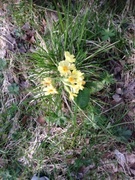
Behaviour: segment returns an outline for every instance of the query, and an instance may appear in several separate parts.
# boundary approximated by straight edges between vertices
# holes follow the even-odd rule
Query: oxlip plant
[[[96,18],[96,14],[92,13],[87,8],[85,14],[80,14],[82,6],[80,5],[75,12],[70,14],[70,4],[68,4],[66,11],[64,5],[61,6],[62,10],[57,9],[58,20],[52,24],[50,24],[50,20],[46,15],[46,21],[48,30],[46,35],[40,35],[37,33],[38,44],[37,45],[37,49],[34,53],[30,54],[30,58],[33,63],[33,68],[30,74],[30,79],[34,82],[35,86],[33,90],[34,98],[38,100],[39,104],[45,103],[45,111],[50,111],[49,109],[53,110],[53,112],[60,112],[63,108],[63,104],[66,104],[66,107],[72,115],[77,113],[81,110],[87,116],[87,112],[82,110],[89,108],[89,106],[93,106],[93,102],[97,102],[95,100],[93,101],[94,94],[102,90],[114,81],[112,75],[107,72],[104,67],[102,59],[105,54],[115,47],[118,41],[111,43],[108,41],[100,41],[95,42],[95,37],[100,35],[99,30],[93,29],[93,26],[90,20],[94,15]]]

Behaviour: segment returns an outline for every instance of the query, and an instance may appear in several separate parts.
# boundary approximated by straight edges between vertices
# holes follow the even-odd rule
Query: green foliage
[[[12,84],[8,86],[9,93],[14,94],[18,94],[19,92],[19,87],[16,83],[12,83]]]
[[[81,8],[82,3],[75,14],[70,11],[70,7],[67,8],[63,5],[59,6],[62,8],[57,9],[58,13],[58,21],[51,24],[48,18],[46,18],[48,26],[48,33],[44,36],[42,36],[42,41],[44,45],[41,49],[39,45],[39,50],[34,53],[30,55],[30,57],[34,63],[33,76],[34,74],[35,79],[39,78],[39,79],[45,76],[49,76],[51,77],[55,76],[55,79],[60,78],[57,69],[58,63],[64,59],[64,51],[69,51],[70,53],[75,55],[76,59],[76,65],[77,69],[84,73],[86,81],[86,88],[80,92],[76,100],[77,104],[83,109],[87,107],[89,103],[89,97],[90,95],[100,91],[113,82],[113,77],[107,73],[105,69],[103,63],[101,66],[101,62],[97,56],[104,56],[111,48],[115,47],[115,43],[110,45],[110,43],[97,41],[96,43],[88,44],[85,42],[93,40],[93,33],[97,38],[101,33],[101,28],[98,27],[96,33],[93,27],[97,27],[99,23],[93,24],[95,22],[94,17],[97,16],[94,11],[87,10],[83,15],[79,12]],[[63,90],[63,86],[62,88],[61,84],[58,86],[59,90],[59,95]],[[112,37],[111,31],[108,35],[108,37]],[[93,22],[89,19],[93,16]],[[100,19],[103,19],[101,17],[97,17]],[[49,97],[49,101],[51,100]]]
[[[14,163],[12,162],[11,164],[9,163],[6,170],[2,169],[1,169],[0,173],[0,177],[4,180],[4,179],[9,180],[14,180],[18,178],[19,178],[19,176],[22,172],[23,166],[19,164],[19,163],[14,161]]]
[[[101,75],[100,79],[99,80],[91,81],[87,81],[86,83],[86,87],[89,89],[90,93],[90,94],[94,94],[102,90],[106,87],[109,86],[109,85],[114,83],[114,79],[112,75],[110,75],[106,72],[103,72]],[[100,72],[99,73],[100,75]]]
[[[101,32],[102,37],[101,37],[103,41],[105,41],[109,39],[110,38],[115,36],[115,34],[114,30],[105,29],[102,31]]]
[[[50,112],[46,118],[46,121],[51,124],[55,124],[56,126],[65,127],[66,127],[68,119],[59,109],[59,112]]]
[[[7,64],[5,59],[1,59],[0,57],[0,71],[4,69],[5,68]]]
[[[85,109],[87,107],[90,100],[90,90],[88,88],[84,88],[84,89],[80,91],[76,99],[76,102],[78,106],[82,109]]]
[[[81,158],[77,158],[75,161],[73,166],[71,166],[70,170],[71,168],[70,172],[71,170],[75,172],[79,171],[79,169],[83,166],[87,166],[91,164],[91,160],[86,158],[80,157]]]
[[[0,177],[3,179],[9,180],[13,180],[13,178],[11,174],[10,174],[8,170],[4,171],[1,171],[0,173]]]
[[[132,134],[132,131],[126,128],[122,127],[118,127],[120,126],[116,127],[116,128],[112,130],[112,132],[116,137],[118,141],[125,142],[129,142],[127,141],[131,138]]]

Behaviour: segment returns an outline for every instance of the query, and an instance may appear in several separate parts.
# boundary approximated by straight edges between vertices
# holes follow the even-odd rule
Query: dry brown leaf
[[[127,162],[129,166],[131,174],[134,175],[135,175],[135,154],[126,154],[125,157],[126,155]]]
[[[132,166],[130,165],[135,164],[135,154],[126,154],[126,158],[129,165]]]
[[[22,125],[25,126],[28,120],[28,116],[26,115],[25,114],[21,121]]]
[[[44,125],[46,122],[44,117],[43,116],[39,116],[37,119],[37,121],[40,125]]]

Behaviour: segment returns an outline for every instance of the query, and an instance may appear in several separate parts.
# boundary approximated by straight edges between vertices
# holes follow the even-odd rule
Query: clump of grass
[[[77,16],[70,14],[68,10],[65,11],[64,6],[62,6],[64,14],[58,10],[58,15],[59,21],[55,23],[51,28],[47,19],[49,30],[48,34],[41,38],[44,43],[44,47],[40,48],[38,52],[32,54],[32,59],[36,61],[34,61],[35,71],[33,74],[42,78],[44,76],[49,76],[51,77],[54,73],[55,78],[60,75],[58,71],[58,65],[64,58],[64,51],[68,51],[76,57],[75,66],[76,64],[77,69],[84,73],[86,83],[84,91],[80,91],[77,102],[84,98],[89,99],[90,91],[94,93],[94,92],[102,89],[103,87],[112,82],[112,79],[107,72],[103,72],[103,66],[99,57],[101,54],[105,54],[105,52],[114,47],[116,42],[111,43],[106,41],[102,42],[100,40],[95,43],[93,36],[97,37],[99,34],[99,32],[92,32],[93,25],[90,21],[91,16],[94,16],[94,12],[86,10],[85,14],[83,14],[76,12]],[[79,96],[84,96],[83,98],[79,98]],[[107,38],[111,38],[108,35]],[[38,73],[35,72],[38,71]],[[61,87],[58,88],[61,89]],[[79,102],[82,103],[84,102]]]
[[[20,26],[27,20],[36,30],[36,35],[35,52],[22,55],[21,59],[25,59],[25,64],[27,61],[31,69],[27,71],[31,85],[31,88],[26,90],[31,92],[29,97],[22,100],[18,103],[10,105],[9,110],[6,106],[1,123],[4,128],[2,132],[6,137],[4,142],[1,147],[2,149],[2,157],[9,160],[9,164],[2,168],[1,176],[5,178],[16,178],[20,177],[28,179],[32,174],[39,173],[39,171],[44,170],[50,178],[54,179],[63,178],[74,178],[78,175],[80,168],[84,165],[86,166],[94,163],[98,167],[102,153],[98,151],[96,147],[101,146],[105,152],[104,143],[108,149],[112,149],[116,146],[116,142],[122,140],[114,138],[119,132],[113,133],[115,128],[111,127],[110,118],[103,114],[105,104],[100,98],[110,92],[110,84],[114,83],[114,78],[108,71],[108,66],[107,62],[112,58],[118,58],[123,56],[127,50],[127,40],[123,35],[122,26],[124,20],[119,21],[119,17],[111,13],[106,15],[106,10],[101,12],[95,4],[89,8],[85,8],[84,4],[79,2],[75,7],[69,2],[66,7],[62,2],[52,10],[42,8],[38,10],[32,6],[32,1],[27,7],[24,1],[20,5],[22,13],[18,20],[18,11],[14,17]],[[78,77],[82,86],[76,91],[74,96],[69,96],[73,89],[72,85],[74,85],[73,80],[78,82],[77,77],[72,76],[72,81],[67,83],[67,79],[76,69],[79,73]],[[68,64],[69,71],[69,74],[62,74],[61,68],[62,66],[61,62],[65,61],[66,58],[73,61]],[[48,29],[46,33],[41,33],[41,29],[37,26],[39,22],[37,21],[44,18]],[[9,94],[14,94],[17,101],[18,95],[18,87],[14,83],[9,89]],[[56,11],[57,21],[51,22],[47,14]],[[13,129],[10,122],[11,118],[15,126]],[[40,12],[39,19],[34,16]],[[96,176],[94,169],[91,176]],[[16,165],[14,170],[11,168],[14,164]],[[71,70],[69,66],[74,66]],[[25,10],[29,10],[27,14]],[[107,144],[111,143],[111,147]],[[25,13],[25,18],[22,17]],[[11,133],[11,129],[14,131]]]

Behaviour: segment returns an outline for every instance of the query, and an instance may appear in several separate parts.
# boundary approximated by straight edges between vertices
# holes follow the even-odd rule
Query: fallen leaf
[[[117,88],[116,91],[117,94],[122,95],[123,93],[122,88]]]
[[[116,158],[118,163],[122,168],[125,174],[127,174],[126,171],[127,169],[129,176],[131,174],[129,169],[130,169],[127,162],[126,156],[122,153],[120,152],[116,149],[114,152]]]
[[[27,114],[26,116],[25,114],[21,121],[22,125],[25,126],[27,122],[28,118]]]
[[[135,164],[135,154],[126,154],[126,158],[129,165],[130,166],[132,166],[132,164]]]
[[[39,116],[37,119],[37,121],[40,125],[44,125],[46,123],[44,117],[43,116]]]
[[[122,99],[119,94],[115,94],[112,96],[115,102],[120,102]]]

